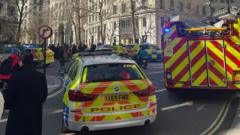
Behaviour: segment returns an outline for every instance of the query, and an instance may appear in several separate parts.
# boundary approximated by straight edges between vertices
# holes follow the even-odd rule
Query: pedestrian
[[[16,72],[20,67],[20,59],[18,55],[14,53],[12,54],[11,54],[8,58],[3,61],[0,67],[0,80],[2,80],[1,84],[0,85],[2,88],[4,85],[4,83],[8,83],[9,80],[14,72]]]
[[[0,121],[3,113],[4,107],[4,99],[2,94],[0,90]]]
[[[42,108],[47,96],[48,91],[47,84],[45,76],[34,68],[33,61],[33,54],[25,53],[23,57],[23,65],[20,70],[13,74],[10,80],[6,91],[5,104],[9,110],[9,114],[6,129],[6,135],[41,135],[42,129]]]

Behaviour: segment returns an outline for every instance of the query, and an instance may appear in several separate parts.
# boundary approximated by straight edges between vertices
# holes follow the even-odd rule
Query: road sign
[[[40,27],[39,32],[39,36],[43,39],[47,39],[51,37],[52,35],[52,28],[46,25],[44,25]]]

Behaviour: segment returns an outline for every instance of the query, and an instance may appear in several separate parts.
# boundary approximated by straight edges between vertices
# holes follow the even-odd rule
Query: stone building
[[[49,16],[49,24],[53,29],[53,35],[49,41],[49,43],[62,45],[65,44],[70,45],[83,43],[85,38],[84,39],[85,34],[83,28],[84,28],[84,24],[86,24],[87,15],[87,1],[85,0],[50,0],[49,11],[50,9]]]
[[[0,42],[5,43],[15,43],[16,41],[16,33],[18,21],[17,8],[13,0],[0,0]]]
[[[100,8],[98,3],[103,0],[89,0],[88,5],[89,11],[94,11],[89,13],[88,18],[88,22],[85,28],[86,32],[86,40],[88,44],[102,42],[101,29],[101,22],[103,23],[103,27],[104,39],[105,44],[125,44],[134,43],[132,19],[132,11],[134,11],[135,25],[136,32],[135,33],[138,43],[145,42],[156,44],[160,44],[161,42],[162,27],[164,23],[174,17],[178,16],[180,20],[193,19],[199,19],[205,18],[210,16],[210,11],[212,11],[214,16],[219,10],[226,9],[228,4],[228,0],[211,0],[211,6],[209,6],[209,0],[107,0],[103,1],[103,7],[102,9],[103,13],[103,21],[100,21],[100,17],[99,12]],[[240,0],[229,0],[229,5],[231,8],[235,7],[240,8]],[[134,10],[131,10],[131,5],[134,5]]]
[[[38,44],[42,43],[42,39],[39,36],[39,29],[41,26],[42,25],[48,25],[48,16],[49,12],[48,10],[49,4],[49,0],[27,0],[25,4],[25,8],[23,12],[24,16],[23,23],[21,29],[20,39],[22,44],[29,44],[33,43],[34,44]]]

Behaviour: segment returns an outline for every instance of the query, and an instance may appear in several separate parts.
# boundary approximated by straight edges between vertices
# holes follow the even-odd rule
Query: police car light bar
[[[111,55],[115,53],[112,51],[96,51],[94,52],[79,52],[79,56],[90,56],[103,55]]]

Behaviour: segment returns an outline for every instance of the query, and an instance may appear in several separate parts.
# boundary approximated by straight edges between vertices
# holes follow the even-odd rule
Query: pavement
[[[46,76],[48,88],[48,94],[50,94],[57,90],[61,88],[63,81],[60,77],[51,75],[47,75],[49,76]],[[4,90],[2,89],[4,88],[0,89],[0,91]]]
[[[50,94],[59,89],[62,87],[63,80],[59,77],[50,75],[45,78],[47,78],[48,90],[49,95]]]

